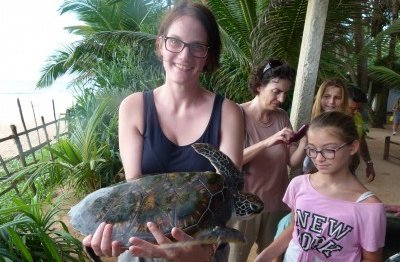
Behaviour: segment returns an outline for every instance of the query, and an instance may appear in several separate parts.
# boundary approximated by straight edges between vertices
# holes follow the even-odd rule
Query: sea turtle
[[[90,194],[69,211],[71,225],[85,235],[93,234],[101,222],[106,222],[114,225],[112,239],[120,241],[122,245],[126,247],[130,245],[128,241],[130,237],[135,236],[152,242],[156,241],[146,226],[146,222],[151,221],[155,222],[167,237],[171,237],[170,232],[173,227],[178,227],[194,237],[193,243],[245,242],[244,237],[239,231],[225,227],[234,210],[238,217],[246,218],[263,210],[263,203],[256,195],[239,193],[243,186],[243,177],[241,173],[227,156],[210,145],[202,143],[197,143],[192,145],[195,151],[208,159],[218,172],[188,172],[157,174],[144,176],[136,180],[100,189]]]

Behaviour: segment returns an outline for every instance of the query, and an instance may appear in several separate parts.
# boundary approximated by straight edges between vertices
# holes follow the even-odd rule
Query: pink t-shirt
[[[302,248],[298,261],[311,261],[314,257],[324,261],[360,261],[361,257],[362,249],[373,252],[384,246],[386,229],[386,215],[383,203],[360,203],[341,200],[331,198],[320,193],[313,188],[309,180],[310,174],[295,177],[290,183],[283,200],[295,213],[295,222],[292,241]]]
[[[252,160],[248,162],[248,173],[244,178],[244,192],[249,192],[257,195],[264,203],[264,212],[272,212],[285,210],[289,210],[287,206],[282,201],[283,196],[289,183],[288,173],[289,151],[297,149],[297,144],[294,143],[289,146],[285,144],[278,144],[264,149],[255,156]],[[262,124],[257,121],[254,116],[248,113],[249,102],[241,105],[245,113],[245,126],[249,139],[249,144],[252,145],[261,141],[271,136],[286,127],[292,128],[289,118],[285,110],[279,109],[270,113],[270,122],[266,125]]]

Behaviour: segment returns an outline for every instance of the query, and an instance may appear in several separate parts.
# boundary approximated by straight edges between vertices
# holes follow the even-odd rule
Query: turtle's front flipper
[[[238,194],[234,195],[234,202],[236,218],[239,219],[246,219],[250,218],[256,214],[261,213],[264,207],[264,205],[261,199],[256,195],[249,193],[238,192]]]
[[[172,243],[159,245],[165,248],[185,247],[194,245],[213,244],[218,244],[230,242],[237,243],[245,243],[246,241],[242,233],[236,229],[224,227],[217,226],[213,228],[208,228],[198,232],[193,239],[185,241],[174,242]]]

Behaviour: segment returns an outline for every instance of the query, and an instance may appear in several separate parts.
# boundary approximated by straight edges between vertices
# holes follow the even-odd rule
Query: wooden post
[[[35,112],[34,107],[32,102],[31,100],[31,105],[34,118],[35,126],[38,139],[38,143],[41,144],[41,142],[39,130],[38,126]],[[42,158],[42,159],[44,158],[42,150],[40,150]],[[34,153],[33,153],[34,155],[36,154]]]
[[[7,167],[7,165],[1,156],[0,154],[0,162],[3,167],[4,172],[5,170],[6,177],[10,177],[11,175]],[[16,194],[20,196],[20,193],[18,189],[17,184],[16,186],[13,182],[12,188],[16,191]],[[7,192],[8,191],[3,191],[0,195],[2,195],[2,194]]]
[[[24,119],[22,110],[19,98],[17,98],[17,102],[19,110],[20,115],[24,130],[26,133],[26,136],[30,151],[31,150],[32,150],[32,146],[28,132],[25,131],[27,131],[26,125]],[[32,151],[32,153],[33,159],[36,164],[37,161],[35,155],[36,154]]]
[[[57,121],[55,107],[54,99],[52,99],[52,105],[53,111],[54,121]]]
[[[384,151],[383,158],[384,160],[388,160],[389,156],[390,142],[391,144],[390,137],[391,136],[386,136],[385,139]]]
[[[42,125],[43,127],[46,139],[46,141],[49,147],[51,147],[51,145],[49,137],[46,126],[45,121],[43,116],[41,116]],[[51,154],[51,150],[50,152],[49,150],[52,161],[53,160],[55,159],[52,153]]]
[[[9,172],[6,164],[0,154],[0,162],[3,167],[4,170],[7,177],[11,176],[10,175],[10,172]]]
[[[21,142],[18,135],[17,129],[15,125],[11,125],[10,127],[13,134],[14,140],[16,144],[20,161],[23,167],[27,167],[27,165],[24,153],[22,147]],[[33,182],[30,186],[33,194],[36,195],[36,188]]]

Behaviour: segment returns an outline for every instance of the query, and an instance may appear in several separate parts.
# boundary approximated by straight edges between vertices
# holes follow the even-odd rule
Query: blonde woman
[[[317,92],[313,106],[312,110],[311,119],[312,119],[319,115],[323,112],[336,111],[340,111],[345,113],[349,113],[349,103],[348,101],[349,97],[346,85],[344,81],[338,78],[333,78],[324,81],[320,86]]]

